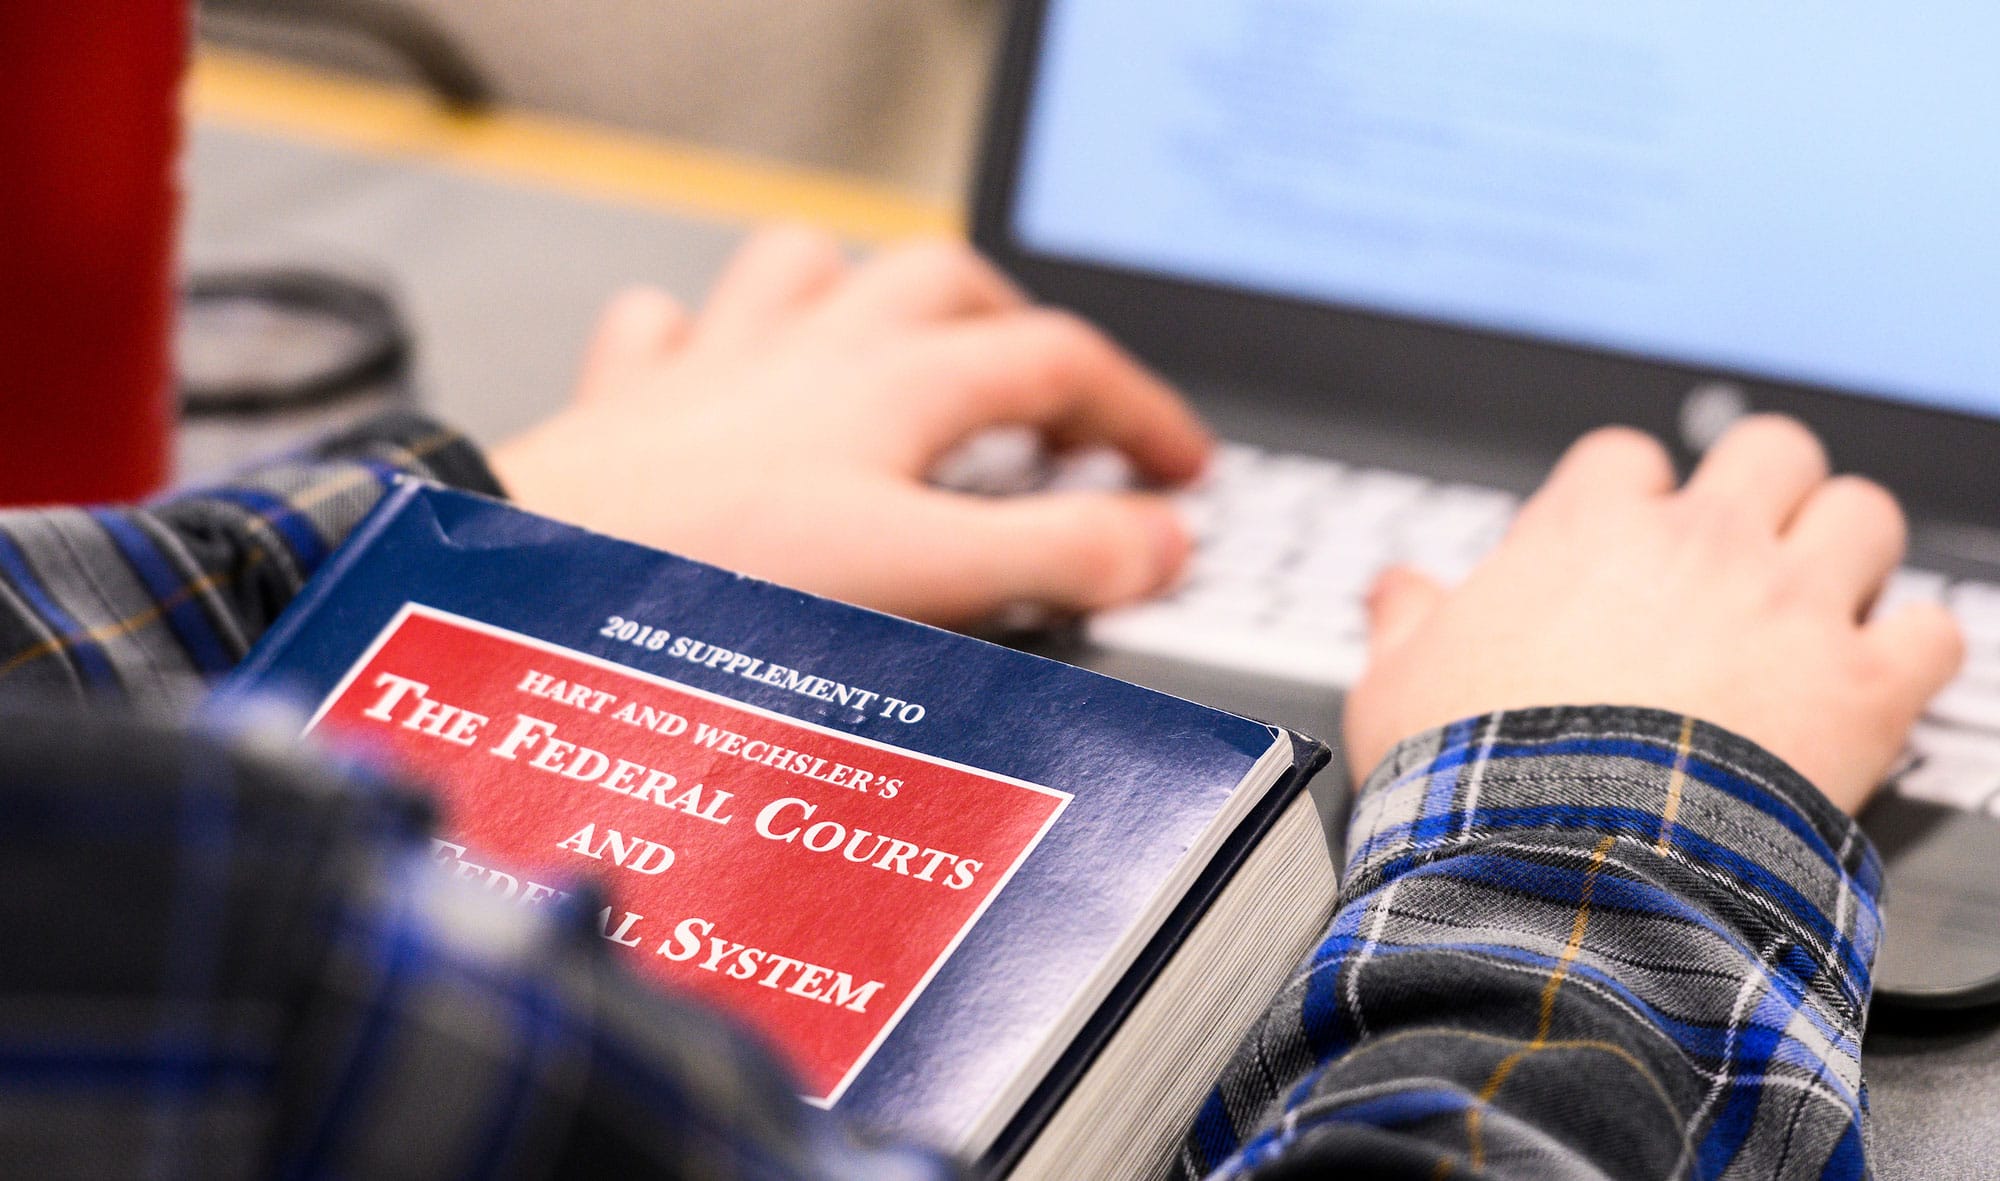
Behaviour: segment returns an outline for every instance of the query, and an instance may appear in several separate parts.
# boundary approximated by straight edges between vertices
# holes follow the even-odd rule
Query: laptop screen
[[[1014,202],[1014,239],[1038,254],[2000,417],[2000,7],[1968,0],[1800,6],[1717,1],[1485,0],[1050,0]]]

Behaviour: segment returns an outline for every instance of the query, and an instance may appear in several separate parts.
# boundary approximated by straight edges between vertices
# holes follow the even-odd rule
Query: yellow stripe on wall
[[[588,123],[510,110],[474,115],[452,114],[419,91],[341,77],[241,54],[204,49],[195,56],[186,98],[192,118],[224,127],[282,135],[370,153],[411,158],[490,177],[679,215],[742,224],[774,220],[808,221],[855,241],[878,244],[916,235],[962,233],[957,211],[880,185],[676,144]]]

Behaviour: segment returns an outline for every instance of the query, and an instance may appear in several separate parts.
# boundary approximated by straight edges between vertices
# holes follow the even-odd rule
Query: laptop
[[[2000,996],[2000,529],[2000,167],[1990,134],[2000,83],[1986,52],[2000,21],[1979,6],[1851,6],[1824,20],[1728,4],[1337,0],[1024,0],[1014,6],[976,185],[975,242],[1033,292],[1092,318],[1176,381],[1232,442],[1209,483],[1186,499],[1200,542],[1186,582],[1161,600],[1097,616],[1043,648],[1094,668],[1329,737],[1338,735],[1338,696],[1364,658],[1359,597],[1387,561],[1413,561],[1451,579],[1472,567],[1564,446],[1590,427],[1618,421],[1654,432],[1690,462],[1739,415],[1760,409],[1796,415],[1819,431],[1839,468],[1872,475],[1899,494],[1912,515],[1912,551],[1883,598],[1938,597],[1958,612],[1971,642],[1967,669],[1920,725],[1904,767],[1863,820],[1888,861],[1888,937],[1878,965],[1878,993],[1887,1003],[1954,1008]]]

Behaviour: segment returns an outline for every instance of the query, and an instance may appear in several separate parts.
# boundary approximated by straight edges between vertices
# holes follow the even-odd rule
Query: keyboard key
[[[1123,491],[1134,487],[1137,481],[1137,472],[1131,461],[1123,453],[1109,447],[1092,447],[1054,457],[1043,490],[1084,492]]]
[[[970,494],[997,496],[1022,495],[1039,489],[1050,473],[1039,434],[1029,427],[996,427],[975,435],[940,459],[930,473],[929,480],[940,487]]]
[[[1958,583],[1951,588],[1948,603],[1963,628],[1967,638],[1973,644],[2000,644],[2000,587],[1993,584],[1967,581]]]
[[[1338,597],[1345,597],[1357,602],[1365,595],[1382,569],[1390,563],[1390,554],[1379,550],[1373,553],[1309,554],[1283,576],[1293,594],[1328,600]]]
[[[1429,496],[1422,510],[1426,528],[1466,537],[1503,530],[1516,511],[1517,503],[1513,496],[1499,491],[1464,485],[1448,485],[1439,488]]]
[[[2000,732],[2000,685],[1990,681],[1972,681],[1962,676],[1934,698],[1926,714],[1927,719],[1979,730]]]
[[[1338,492],[1341,515],[1358,522],[1376,522],[1383,521],[1409,507],[1419,500],[1430,486],[1429,482],[1413,476],[1381,470],[1369,470],[1355,474]]]
[[[1274,627],[1298,635],[1309,633],[1323,633],[1368,639],[1368,615],[1358,600],[1347,597],[1296,597],[1281,594],[1274,608],[1277,618]]]
[[[1169,601],[1184,614],[1186,620],[1196,625],[1205,620],[1226,624],[1254,618],[1276,611],[1278,604],[1278,595],[1270,585],[1220,582],[1198,582],[1190,584],[1173,595]]]
[[[1893,573],[1878,598],[1871,612],[1870,619],[1879,618],[1909,602],[1938,602],[1944,600],[1948,581],[1945,575],[1932,571],[1910,568],[1904,568]]]
[[[1908,797],[1963,809],[1979,808],[2000,797],[2000,740],[1982,735],[1972,735],[1921,725],[1912,736],[1911,751],[1917,756],[1913,767],[1896,779],[1895,789]]]
[[[1182,660],[1233,671],[1331,688],[1344,688],[1358,677],[1366,657],[1365,643],[1332,631],[1281,633],[1268,628],[1233,625],[1217,618],[1192,618],[1183,612],[1142,605],[1098,614],[1089,621],[1085,632],[1093,642],[1115,649]]]
[[[1479,563],[1480,555],[1459,550],[1419,550],[1407,554],[1403,561],[1444,586],[1454,586],[1465,579]]]
[[[1265,453],[1256,448],[1242,444],[1225,442],[1217,446],[1211,457],[1208,475],[1212,482],[1224,482],[1246,475],[1263,464]]]
[[[2000,649],[1988,646],[1968,646],[1965,665],[1954,683],[1980,687],[1990,691],[2000,689]]]

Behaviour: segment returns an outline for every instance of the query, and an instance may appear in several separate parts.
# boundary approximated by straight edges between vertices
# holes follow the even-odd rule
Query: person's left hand
[[[1163,484],[1185,482],[1204,467],[1211,439],[1180,398],[1097,331],[1071,315],[1036,307],[964,244],[941,242],[904,247],[852,266],[832,238],[789,228],[760,234],[739,253],[696,317],[656,290],[630,291],[607,308],[570,406],[491,454],[494,471],[519,504],[531,510],[809,591],[940,624],[974,624],[1017,602],[1080,612],[1142,597],[1175,575],[1190,545],[1165,497],[1150,493],[1069,492],[994,499],[939,491],[923,481],[940,457],[983,427],[1036,426],[1056,448],[1103,444],[1125,452],[1143,475]]]

